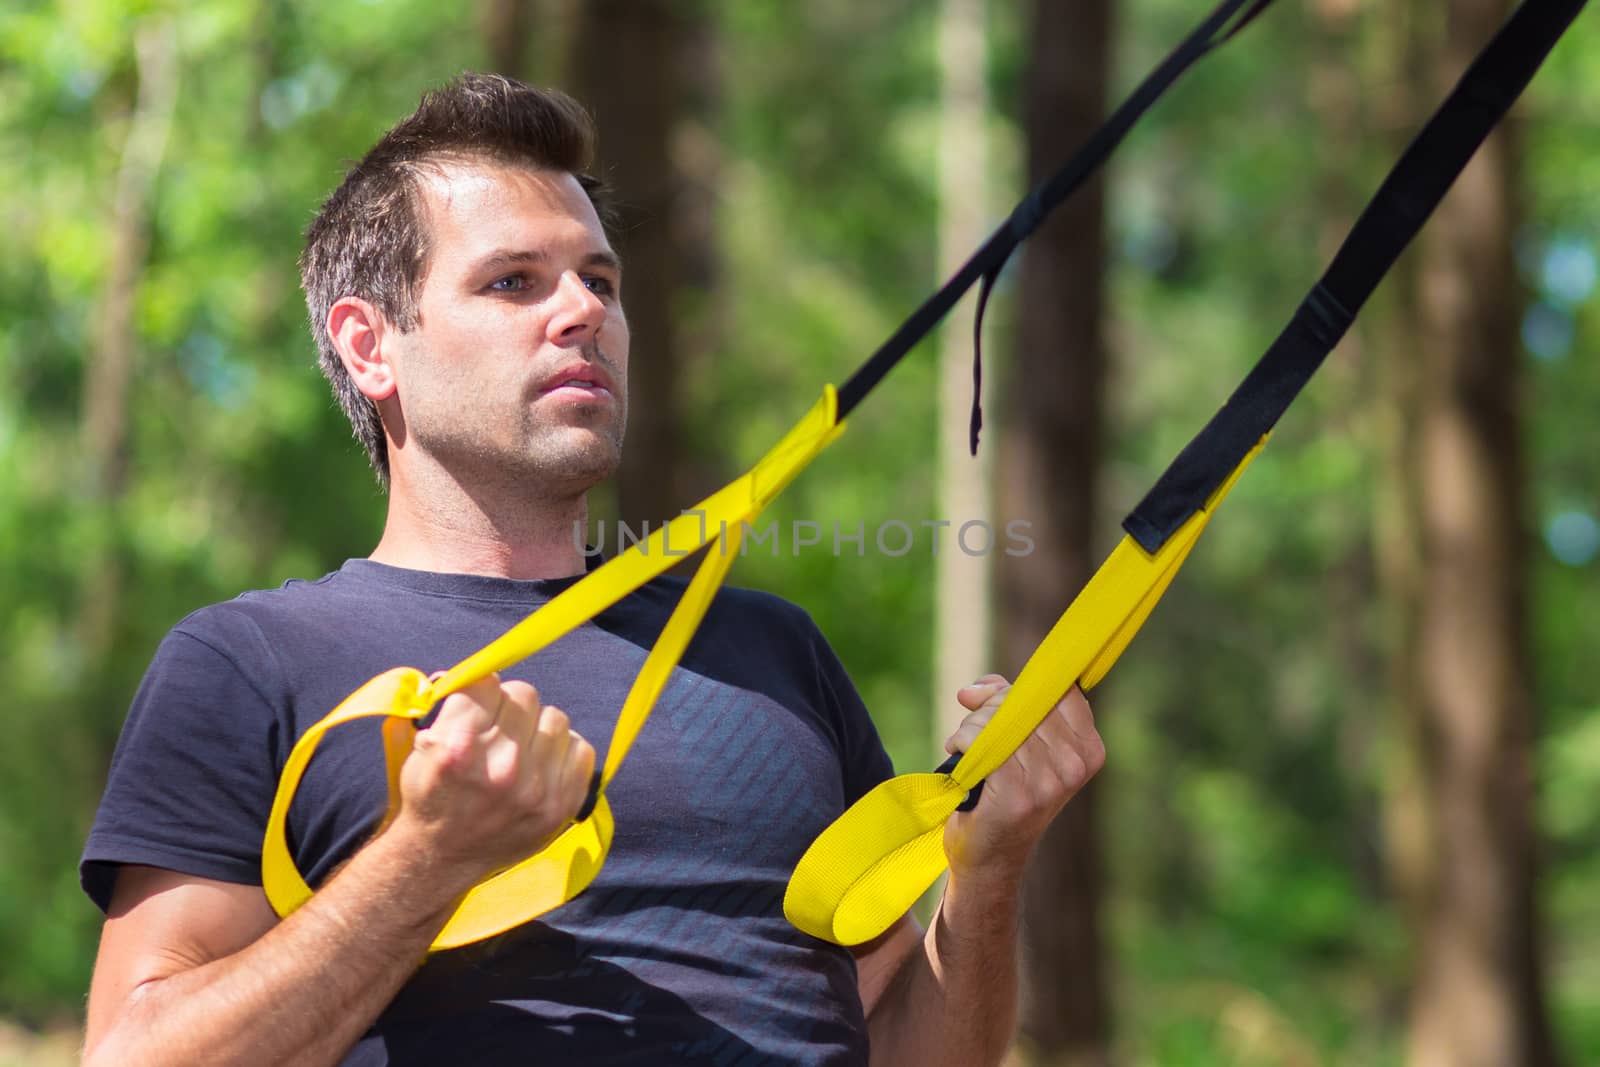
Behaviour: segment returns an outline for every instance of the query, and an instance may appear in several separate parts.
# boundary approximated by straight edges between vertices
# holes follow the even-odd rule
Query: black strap
[[[1587,0],[1525,0],[1481,53],[1391,171],[1328,267],[1275,341],[1221,409],[1179,455],[1123,523],[1124,530],[1147,551],[1154,554],[1211,495],[1277,421],[1350,326],[1361,307],[1432,212],[1487,135],[1521,93]]]
[[[1225,43],[1274,0],[1223,0],[1213,12],[1175,49],[1060,170],[1035,187],[1017,206],[1008,219],[948,281],[926,300],[838,390],[838,417],[843,420],[886,375],[932,329],[976,281],[987,277],[986,292],[1018,245],[1102,164],[1144,112],[1198,59]],[[981,418],[975,395],[972,437],[974,451]],[[981,384],[981,368],[975,355],[974,388]],[[981,331],[981,308],[974,331]]]
[[[976,808],[981,799],[984,783],[980,781],[972,788],[954,810],[958,812],[967,812]],[[932,772],[948,774],[952,772],[963,756],[963,752],[957,752],[952,754],[942,763]]]

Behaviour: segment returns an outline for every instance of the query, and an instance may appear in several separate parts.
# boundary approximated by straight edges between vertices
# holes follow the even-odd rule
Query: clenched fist
[[[953,815],[947,825],[944,843],[953,874],[964,871],[1020,872],[1041,835],[1060,810],[1104,765],[1106,753],[1086,697],[1075,686],[1050,712],[1014,754],[985,780],[981,801],[973,811]],[[1001,675],[991,674],[958,691],[957,700],[970,712],[945,744],[946,752],[954,753],[967,750],[1004,700],[1011,684]]]
[[[570,726],[566,714],[554,706],[542,705],[535,687],[519,680],[503,683],[491,676],[446,699],[432,725],[419,732],[400,773],[400,806],[392,829],[419,838],[423,848],[470,885],[533,854],[573,819],[585,798],[595,762],[594,748]]]

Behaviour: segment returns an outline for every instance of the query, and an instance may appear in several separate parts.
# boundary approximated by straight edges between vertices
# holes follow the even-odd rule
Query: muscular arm
[[[987,780],[982,801],[973,812],[954,816],[946,830],[945,845],[951,864],[949,880],[930,928],[923,934],[908,916],[859,956],[858,967],[871,1036],[871,1064],[964,1067],[999,1064],[1014,1033],[1018,1000],[1018,945],[1022,880],[1035,843],[1060,809],[1104,764],[1104,751],[1084,697],[1074,689],[1015,755]],[[964,688],[958,698],[974,712],[946,745],[952,751],[966,749],[998,705],[1007,687],[1004,679],[990,675],[984,685]]]
[[[197,879],[153,868],[130,867],[121,872],[103,933],[89,1004],[85,1064],[334,1064],[348,1051],[423,960],[429,945],[451,913],[455,897],[442,892],[431,864],[395,826],[362,849],[312,900],[279,924],[260,888]]]
[[[389,826],[362,849],[306,904],[279,924],[259,887],[232,885],[146,867],[127,867],[119,875],[101,942],[90,998],[85,1058],[87,1064],[335,1064],[368,1028],[425,957],[427,948],[466,890],[489,873],[527,856],[573,816],[584,796],[595,755],[556,708],[542,707],[530,685],[489,680],[447,700],[435,724],[421,733],[401,772],[401,808]]]

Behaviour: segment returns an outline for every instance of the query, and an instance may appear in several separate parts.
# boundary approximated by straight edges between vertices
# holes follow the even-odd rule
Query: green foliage
[[[78,1012],[100,918],[76,887],[75,862],[127,702],[159,637],[189,610],[247,589],[323,572],[371,549],[384,503],[315,367],[294,271],[301,230],[346,163],[433,84],[484,58],[469,8],[407,0],[366,3],[93,0],[68,6],[12,5],[0,20],[0,267],[0,606],[0,663],[14,703],[0,777],[0,1013],[38,1022]],[[1378,449],[1369,398],[1389,294],[1381,293],[1358,330],[1297,406],[1097,700],[1112,756],[1105,797],[1120,1048],[1132,1063],[1397,1062],[1408,947],[1382,868],[1381,804],[1390,744],[1371,543]],[[805,5],[711,4],[721,55],[719,254],[716,343],[685,365],[691,443],[710,480],[743,469],[813,400],[823,381],[839,382],[936,283],[933,129],[938,116],[932,4],[824,2]],[[1370,5],[1339,50],[1282,4],[1189,77],[1130,139],[1111,166],[1114,374],[1104,536],[1278,330],[1323,263],[1324,169],[1336,166],[1363,198],[1398,149],[1381,102],[1396,28]],[[1591,420],[1600,403],[1600,302],[1580,284],[1600,241],[1600,139],[1593,68],[1600,26],[1581,20],[1534,87],[1520,127],[1528,153],[1523,276],[1540,312],[1528,367],[1529,523],[1549,937],[1556,1017],[1573,1058],[1600,1057],[1600,922],[1591,903],[1600,879],[1600,708],[1586,662],[1600,635],[1600,570],[1584,537],[1600,515]],[[733,581],[775,590],[807,606],[847,661],[901,767],[926,765],[934,562],[924,548],[894,559],[871,545],[880,523],[935,518],[933,346],[926,346],[852,419],[848,433],[773,509],[784,540],[739,562]],[[161,17],[177,26],[179,100],[156,189],[134,319],[138,339],[126,490],[109,507],[95,503],[80,444],[82,402],[111,260],[112,197],[136,88],[132,32]],[[1141,0],[1119,11],[1119,94],[1185,31],[1195,8],[1178,0]],[[1370,88],[1352,142],[1326,132],[1308,100],[1315,64],[1345,64]],[[993,6],[995,99],[1015,100],[1028,32],[1011,5]],[[98,596],[116,596],[114,632],[103,656],[85,652],[82,619]],[[823,548],[791,551],[793,520],[820,521]],[[1002,284],[988,350],[1002,360],[1010,290]],[[846,535],[865,524],[866,554],[830,551],[835,520]]]

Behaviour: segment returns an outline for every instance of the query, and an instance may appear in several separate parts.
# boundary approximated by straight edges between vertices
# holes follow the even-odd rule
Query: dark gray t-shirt
[[[892,770],[869,717],[838,660],[803,610],[768,594],[729,588],[720,593],[607,794],[617,822],[612,852],[591,888],[570,904],[495,939],[432,956],[346,1060],[346,1064],[864,1064],[867,1047],[852,958],[846,950],[800,934],[783,919],[781,903],[789,874],[816,833]],[[164,640],[141,686],[124,727],[80,869],[85,890],[104,909],[118,864],[145,864],[236,883],[260,884],[260,846],[280,770],[296,739],[363,682],[394,665],[440,670],[478,649],[576,579],[525,581],[409,571],[355,559],[325,578],[244,595],[186,617]],[[501,676],[531,681],[604,754],[623,697],[685,583],[661,578]],[[322,741],[291,809],[288,833],[297,864],[315,887],[371,835],[387,801],[378,719],[340,726]]]

